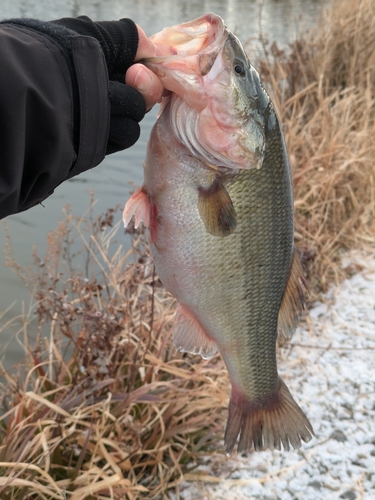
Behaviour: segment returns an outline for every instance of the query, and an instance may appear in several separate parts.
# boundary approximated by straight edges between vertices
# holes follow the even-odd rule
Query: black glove
[[[106,154],[110,154],[130,147],[138,140],[140,133],[139,123],[144,117],[146,110],[144,99],[140,92],[124,83],[126,70],[133,64],[138,46],[138,33],[135,23],[129,19],[122,19],[118,21],[112,21],[94,22],[86,16],[75,18],[64,18],[52,22],[63,26],[79,34],[93,37],[98,40],[104,53],[109,75],[109,94],[111,106],[111,114],[109,135]]]

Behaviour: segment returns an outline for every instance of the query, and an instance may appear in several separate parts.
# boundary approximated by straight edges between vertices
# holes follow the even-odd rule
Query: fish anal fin
[[[198,187],[198,208],[200,216],[208,233],[214,236],[224,237],[229,235],[236,229],[237,223],[237,215],[231,199],[223,183],[216,177],[213,183],[208,187]]]
[[[126,203],[123,213],[123,218],[124,226],[127,227],[134,214],[134,225],[136,229],[142,221],[147,228],[149,226],[150,220],[150,204],[148,194],[143,186],[132,195]]]
[[[191,312],[186,308],[180,304],[178,304],[173,330],[173,342],[176,349],[184,352],[188,352],[194,354],[200,354],[203,358],[207,359],[213,356],[218,350],[216,343],[206,332]]]
[[[239,437],[237,452],[259,451],[266,448],[281,450],[281,444],[287,452],[291,446],[297,450],[301,445],[301,441],[309,442],[314,434],[313,428],[305,415],[293,398],[285,383],[279,378],[278,390],[264,399],[253,401],[249,400],[239,392],[232,388],[227,425],[224,439],[227,455],[231,453]]]
[[[304,281],[302,266],[297,252],[295,249],[294,252],[289,277],[284,292],[278,316],[278,329],[283,335],[285,339],[290,339],[299,323],[299,317],[301,313],[306,307],[305,296],[307,293],[307,288],[305,280]]]

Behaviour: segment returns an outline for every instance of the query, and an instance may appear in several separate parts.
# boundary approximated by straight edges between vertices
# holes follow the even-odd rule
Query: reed
[[[3,500],[48,499],[161,498],[166,490],[177,486],[184,472],[194,468],[194,460],[201,452],[217,448],[225,418],[228,390],[226,371],[219,356],[203,362],[198,356],[177,355],[169,340],[174,312],[174,300],[165,291],[154,273],[146,241],[142,233],[134,231],[132,235],[132,249],[125,253],[113,237],[119,226],[112,228],[113,210],[96,220],[76,218],[69,214],[49,236],[48,247],[43,261],[35,254],[35,268],[23,274],[24,281],[34,284],[34,313],[37,317],[35,341],[30,340],[34,328],[26,318],[20,328],[27,355],[19,374],[11,374],[3,370],[2,403],[4,413],[0,419],[0,496]]]

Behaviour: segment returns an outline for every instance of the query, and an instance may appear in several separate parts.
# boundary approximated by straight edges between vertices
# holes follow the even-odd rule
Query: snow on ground
[[[304,326],[299,328],[292,339],[282,348],[279,363],[279,372],[313,424],[316,437],[297,452],[266,451],[243,456],[233,455],[229,459],[219,452],[187,477],[188,481],[180,484],[180,499],[222,500],[252,499],[271,500],[309,500],[324,499],[375,500],[375,255],[365,257],[358,254],[352,254],[343,265],[361,271],[329,291],[321,303],[316,303],[310,311]]]

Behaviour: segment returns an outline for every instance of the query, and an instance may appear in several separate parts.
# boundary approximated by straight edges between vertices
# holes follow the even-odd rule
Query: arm
[[[161,99],[162,87],[159,80],[147,70],[135,67],[130,73],[130,84],[141,87],[151,78],[151,83],[148,90],[139,92],[113,79],[116,71],[124,83],[126,69],[132,64],[137,54],[141,30],[130,21],[127,29],[129,37],[126,65],[111,65],[101,41],[90,36],[83,36],[61,24],[27,20],[14,20],[0,25],[0,218],[30,208],[47,197],[58,184],[100,163],[106,154],[131,146],[139,137],[139,122],[143,117],[145,110]],[[95,25],[89,19],[83,18],[88,24]]]

